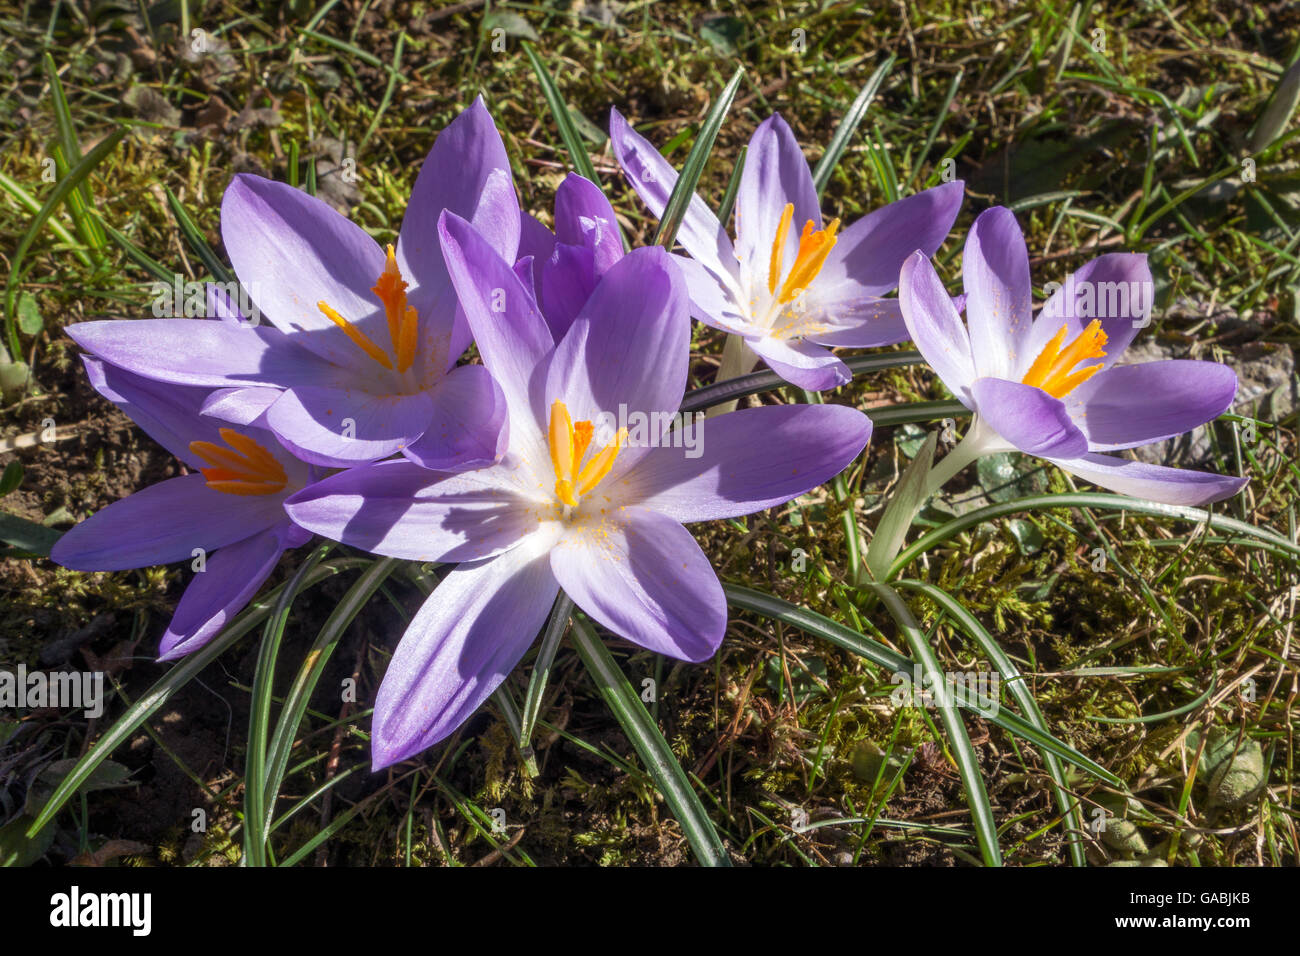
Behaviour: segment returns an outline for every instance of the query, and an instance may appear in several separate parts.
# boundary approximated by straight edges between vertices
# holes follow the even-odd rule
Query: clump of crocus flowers
[[[739,186],[734,240],[700,196],[692,198],[678,238],[687,255],[626,247],[613,210],[598,184],[571,175],[556,192],[553,232],[520,209],[502,139],[478,100],[440,134],[418,177],[396,243],[384,247],[326,204],[288,185],[242,174],[231,182],[221,208],[225,248],[267,327],[214,300],[212,318],[103,321],[71,326],[93,385],[192,470],[107,507],[60,538],[51,557],[68,568],[111,571],[204,557],[160,643],[163,660],[202,648],[254,595],[283,553],[319,535],[374,554],[453,565],[400,639],[374,704],[373,767],[383,768],[432,746],[461,726],[523,658],[561,592],[607,631],[660,654],[696,663],[714,655],[727,629],[726,603],[715,571],[685,524],[741,516],[785,503],[836,477],[862,453],[873,431],[868,416],[847,404],[778,404],[742,409],[700,423],[676,418],[690,373],[691,316],[730,337],[723,376],[745,373],[761,359],[784,379],[807,390],[831,390],[852,378],[837,349],[891,345],[911,338],[949,391],[976,414],[966,438],[941,467],[945,476],[979,455],[1012,449],[1038,456],[1103,487],[1174,504],[1204,504],[1238,492],[1246,479],[1150,466],[1113,453],[1184,432],[1223,413],[1236,393],[1233,372],[1213,362],[1118,363],[1150,306],[1085,307],[1080,291],[1098,283],[1151,283],[1144,256],[1113,254],[1088,262],[1033,319],[1027,250],[1013,214],[998,207],[980,214],[965,243],[963,296],[951,297],[930,262],[957,219],[964,186],[951,182],[890,204],[848,224],[824,218],[810,170],[788,125],[774,114],[755,130]],[[614,156],[652,213],[663,214],[678,174],[616,111],[610,129]],[[650,427],[601,429],[632,411]],[[472,342],[480,362],[463,359]]]

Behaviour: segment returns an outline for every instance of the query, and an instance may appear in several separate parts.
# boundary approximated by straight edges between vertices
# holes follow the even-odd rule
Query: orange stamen
[[[781,271],[788,232],[791,224],[794,210],[793,204],[787,203],[783,211],[771,251],[768,284],[770,293],[775,294]]]
[[[230,428],[220,428],[219,433],[229,448],[205,441],[193,441],[189,446],[191,452],[211,466],[200,469],[209,487],[220,492],[239,495],[266,495],[281,492],[289,481],[281,463],[255,440]]]
[[[594,456],[584,467],[580,465],[590,447],[595,428],[590,421],[573,422],[565,404],[560,399],[552,403],[548,432],[548,445],[556,479],[555,492],[558,499],[567,506],[576,507],[582,495],[590,493],[611,470],[620,451],[627,438],[627,428],[620,429],[614,441]]]
[[[1024,384],[1037,387],[1059,399],[1101,370],[1103,366],[1099,364],[1074,369],[1079,363],[1091,359],[1103,358],[1107,355],[1102,348],[1108,342],[1099,320],[1094,320],[1066,346],[1067,328],[1063,325],[1052,339],[1041,351],[1022,380]]]

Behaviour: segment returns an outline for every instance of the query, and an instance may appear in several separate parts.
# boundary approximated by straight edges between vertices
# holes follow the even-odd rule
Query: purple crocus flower
[[[896,299],[883,298],[897,287],[900,266],[914,248],[934,254],[950,230],[961,205],[964,184],[957,180],[879,208],[840,232],[838,219],[824,225],[811,171],[789,127],[777,113],[758,126],[750,141],[736,202],[736,241],[734,245],[719,220],[698,196],[693,196],[677,238],[692,258],[681,258],[695,316],[709,326],[740,336],[750,351],[739,372],[752,368],[756,355],[787,381],[811,391],[833,388],[849,381],[852,373],[829,349],[836,347],[873,347],[897,343],[908,338]],[[612,111],[610,127],[614,153],[634,189],[656,216],[662,216],[679,174],[617,111]]]
[[[448,212],[441,220],[444,255],[484,363],[501,385],[509,410],[509,448],[495,466],[450,477],[437,476],[401,460],[377,462],[333,476],[293,497],[285,506],[298,524],[360,548],[407,559],[458,562],[418,613],[396,650],[375,704],[372,765],[377,769],[402,760],[445,738],[472,713],[521,659],[562,589],[595,621],[647,649],[689,661],[702,661],[717,651],[728,619],[723,592],[708,560],[682,523],[742,515],[788,501],[838,473],[861,452],[872,428],[864,414],[843,406],[773,406],[740,411],[668,432],[688,378],[690,323],[683,279],[663,249],[637,249],[610,266],[558,344],[526,287],[499,253],[464,220]]]
[[[963,262],[967,322],[963,324],[928,258],[919,250],[903,266],[900,284],[901,308],[913,341],[953,395],[976,414],[961,459],[1013,449],[1042,458],[1090,482],[1129,495],[1177,505],[1200,505],[1234,495],[1248,479],[1152,465],[1108,454],[1176,436],[1217,417],[1232,405],[1237,379],[1230,367],[1209,361],[1173,360],[1127,365],[1117,364],[1141,327],[1147,325],[1154,287],[1145,255],[1114,253],[1094,258],[1066,280],[1032,320],[1029,260],[1023,235],[1010,209],[995,206],[978,216],[966,241]]]
[[[237,276],[271,329],[177,319],[90,322],[69,327],[69,336],[95,355],[137,374],[172,383],[222,389],[210,411],[241,423],[260,419],[302,459],[324,466],[345,466],[401,453],[429,468],[451,471],[491,463],[503,446],[504,404],[499,390],[482,366],[455,366],[470,340],[437,244],[436,220],[444,208],[470,217],[500,254],[513,260],[520,241],[520,213],[502,140],[482,102],[478,99],[439,135],[417,179],[396,245],[383,249],[365,231],[322,201],[288,185],[249,175],[235,176],[221,205],[223,237]]]
[[[90,357],[82,357],[92,386],[196,473],[165,480],[106,507],[58,538],[50,557],[60,565],[79,571],[113,571],[202,559],[202,564],[183,594],[160,645],[160,660],[176,659],[203,646],[251,599],[286,550],[307,543],[312,534],[295,525],[284,512],[283,501],[313,479],[313,468],[289,454],[270,432],[261,429],[229,427],[199,412],[206,393],[199,389],[180,388],[146,379]]]

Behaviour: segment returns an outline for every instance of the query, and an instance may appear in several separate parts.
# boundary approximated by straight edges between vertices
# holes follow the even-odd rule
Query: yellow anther
[[[551,407],[548,431],[548,444],[556,481],[555,496],[566,506],[576,507],[583,495],[590,493],[611,470],[627,437],[627,428],[620,429],[614,441],[594,456],[582,467],[582,461],[590,447],[595,428],[590,421],[573,422],[566,406],[561,400],[555,400]]]
[[[1102,369],[1102,364],[1092,365],[1074,370],[1080,362],[1107,356],[1102,347],[1108,342],[1099,320],[1094,320],[1067,345],[1063,345],[1068,329],[1063,325],[1052,339],[1041,351],[1022,380],[1024,384],[1037,387],[1060,399]]]
[[[264,495],[278,493],[284,489],[288,480],[282,465],[257,441],[230,428],[220,428],[219,434],[229,447],[224,448],[214,443],[203,441],[190,442],[189,450],[210,466],[200,469],[209,487],[220,492],[239,495]]]
[[[780,277],[783,264],[785,246],[794,211],[793,204],[787,203],[784,208],[771,251],[768,284],[770,293],[775,294]]]
[[[780,282],[786,243],[794,212],[793,204],[787,203],[783,211],[771,251],[768,281],[769,292],[775,296],[780,304],[786,304],[799,296],[818,275],[836,242],[840,222],[837,218],[822,230],[815,230],[813,220],[808,220],[802,229],[795,261],[784,282]]]
[[[323,301],[316,303],[321,312],[338,326],[368,355],[386,368],[406,372],[413,363],[418,347],[418,315],[416,310],[407,304],[406,291],[408,284],[402,277],[393,246],[389,244],[386,251],[385,267],[371,290],[384,306],[394,360],[370,338]]]
[[[322,300],[317,303],[318,309],[345,332],[349,338],[373,359],[388,369],[394,368],[387,354],[367,336],[344,318],[335,310]]]

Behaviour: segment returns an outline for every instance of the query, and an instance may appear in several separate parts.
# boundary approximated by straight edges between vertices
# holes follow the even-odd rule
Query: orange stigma
[[[549,450],[556,478],[555,495],[566,506],[576,507],[582,496],[591,492],[611,470],[627,435],[627,428],[621,428],[612,442],[595,455],[583,466],[582,461],[591,444],[595,429],[590,421],[573,422],[564,401],[555,400],[551,408],[548,435]]]
[[[407,282],[403,280],[396,260],[394,248],[390,243],[386,251],[385,268],[371,289],[385,307],[393,359],[371,339],[324,301],[317,302],[319,310],[346,333],[350,339],[368,355],[382,366],[402,372],[408,371],[414,360],[418,341],[418,314],[406,301]]]
[[[769,292],[776,296],[779,304],[786,304],[799,296],[818,275],[835,244],[840,221],[836,219],[822,230],[814,230],[812,219],[806,222],[801,233],[795,262],[778,291],[786,242],[792,222],[794,209],[793,204],[786,203],[771,250],[768,281]]]
[[[1059,399],[1102,369],[1100,363],[1075,370],[1075,366],[1086,360],[1106,357],[1102,347],[1108,342],[1099,320],[1094,320],[1066,346],[1064,342],[1068,329],[1063,325],[1049,343],[1043,348],[1022,380],[1024,384],[1037,387]]]
[[[208,463],[209,467],[199,468],[210,488],[225,493],[239,495],[267,495],[282,492],[288,481],[283,466],[257,441],[230,428],[220,428],[220,435],[228,447],[224,448],[217,444],[204,441],[192,441],[188,447],[193,454]]]

